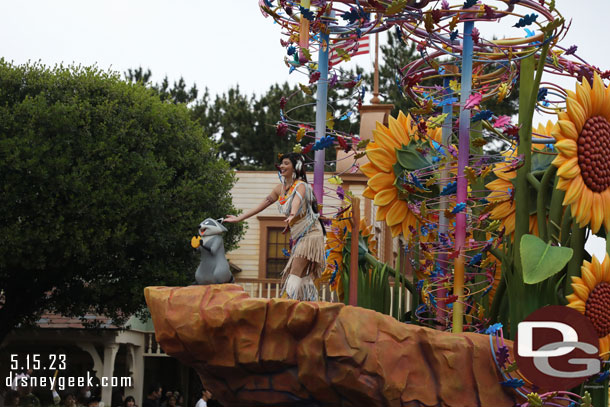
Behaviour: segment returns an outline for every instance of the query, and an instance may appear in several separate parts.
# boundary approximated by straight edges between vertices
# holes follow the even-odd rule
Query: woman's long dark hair
[[[293,166],[294,172],[295,170],[296,179],[300,179],[307,183],[308,183],[305,168],[305,158],[303,154],[294,152],[290,152],[282,155],[279,158],[280,163],[285,159],[289,159]],[[317,214],[319,212],[317,200],[315,194],[312,194],[313,196],[312,204],[311,202],[313,212]],[[322,220],[323,219],[319,219],[324,235],[326,234],[325,226]],[[300,161],[300,167],[297,171],[297,166]]]

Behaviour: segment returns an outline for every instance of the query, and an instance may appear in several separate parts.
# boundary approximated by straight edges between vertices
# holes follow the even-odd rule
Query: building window
[[[266,270],[266,278],[281,278],[281,274],[288,261],[288,257],[284,254],[284,250],[289,250],[289,233],[282,234],[283,228],[279,227],[267,227],[267,244],[266,251],[267,255]]]
[[[284,255],[284,249],[289,250],[289,242],[290,236],[289,232],[283,233],[285,226],[284,218],[276,216],[257,216],[260,228],[259,253],[259,279],[281,279],[281,273],[288,261],[288,257]]]

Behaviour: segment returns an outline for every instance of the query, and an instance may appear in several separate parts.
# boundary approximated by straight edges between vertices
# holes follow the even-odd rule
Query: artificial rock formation
[[[497,407],[512,406],[515,402],[513,396],[500,385],[501,378],[496,369],[490,348],[488,336],[476,334],[452,334],[398,322],[391,317],[360,308],[325,302],[301,302],[284,299],[251,299],[239,285],[226,284],[209,286],[171,287],[147,287],[144,293],[153,318],[157,339],[164,351],[197,371],[203,382],[225,406],[445,406],[460,407],[489,406]]]

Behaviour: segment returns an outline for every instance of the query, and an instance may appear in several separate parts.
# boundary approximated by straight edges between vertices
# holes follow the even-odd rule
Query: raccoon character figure
[[[216,220],[207,217],[199,226],[199,236],[192,237],[191,246],[201,253],[200,262],[195,274],[196,283],[202,285],[232,283],[234,279],[229,266],[225,253],[222,234],[228,230]]]

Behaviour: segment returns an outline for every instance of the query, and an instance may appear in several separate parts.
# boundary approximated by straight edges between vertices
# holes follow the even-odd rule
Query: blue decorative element
[[[445,196],[455,194],[457,191],[457,181],[455,181],[447,184],[443,189],[440,194],[440,196]]]
[[[436,105],[440,107],[448,105],[451,105],[457,102],[458,100],[459,99],[455,97],[451,97],[449,98],[445,98],[441,101],[436,104]]]
[[[477,253],[471,260],[470,259],[469,266],[474,266],[480,263],[482,259],[482,253]]]
[[[465,202],[461,202],[461,203],[456,204],[452,211],[453,214],[456,214],[461,212],[466,208],[466,204]]]
[[[421,183],[418,178],[414,173],[410,173],[411,178],[414,185],[418,188],[423,190],[428,191],[428,189],[423,185]]]
[[[428,230],[426,226],[422,226],[420,229],[420,231],[421,235],[425,237],[426,236],[428,235]]]
[[[446,72],[444,67],[442,66],[441,65],[438,69],[438,74],[442,75],[446,74],[444,73]]]
[[[325,259],[327,259],[330,254],[330,253],[332,250],[333,249],[329,249],[325,251]]]
[[[296,51],[296,47],[292,45],[290,45],[287,49],[287,55],[293,55]]]
[[[272,2],[274,0],[264,0],[265,5],[270,8],[273,7]]]
[[[548,88],[542,87],[540,88],[539,88],[537,96],[537,101],[545,100],[548,94]]]
[[[606,370],[598,375],[598,376],[595,380],[596,383],[602,383],[607,379],[610,377],[610,371]]]
[[[345,120],[349,118],[352,114],[354,112],[350,111],[346,113],[347,114],[342,115],[340,119],[338,120]]]
[[[519,19],[518,23],[513,26],[519,28],[520,28],[528,26],[535,22],[538,16],[537,14],[533,13],[528,15],[527,14],[523,17]]]
[[[477,0],[466,0],[466,1],[463,5],[463,9],[465,9],[475,6],[477,2]]]
[[[314,12],[307,8],[302,7],[304,6],[299,6],[299,9],[303,17],[310,21],[313,21],[314,19]]]
[[[514,388],[516,389],[517,388],[524,386],[525,382],[521,379],[517,379],[513,378],[500,383],[502,386]]]
[[[328,136],[324,136],[319,140],[315,143],[312,149],[314,151],[322,150],[327,148],[333,145],[334,141],[334,137]]]
[[[339,270],[339,266],[336,260],[334,260],[334,269],[331,275],[331,277],[329,283],[332,287],[332,285],[334,282],[336,277]]]
[[[287,249],[283,248],[282,250],[282,254],[283,253],[285,257],[290,257],[290,253]]]
[[[395,77],[395,82],[397,86],[399,94],[402,96],[403,96],[403,89],[402,89],[400,77],[396,74]]]
[[[490,120],[493,116],[493,112],[489,110],[482,110],[473,116],[472,121],[475,122],[482,120]]]
[[[293,65],[291,65],[289,69],[289,74],[290,74],[296,70],[296,67]]]
[[[485,198],[481,198],[479,201],[480,203],[485,205],[489,204],[489,201]]]
[[[421,291],[423,287],[424,281],[425,280],[418,280],[418,281],[416,285],[416,289],[419,291]]]
[[[535,36],[535,31],[531,30],[527,28],[524,28],[524,29],[526,33],[526,38],[530,38]]]
[[[490,326],[485,330],[485,334],[495,334],[503,327],[502,323],[495,323]]]
[[[450,35],[450,39],[451,41],[455,41],[456,40],[459,33],[458,29],[457,29],[453,31],[452,31]]]

